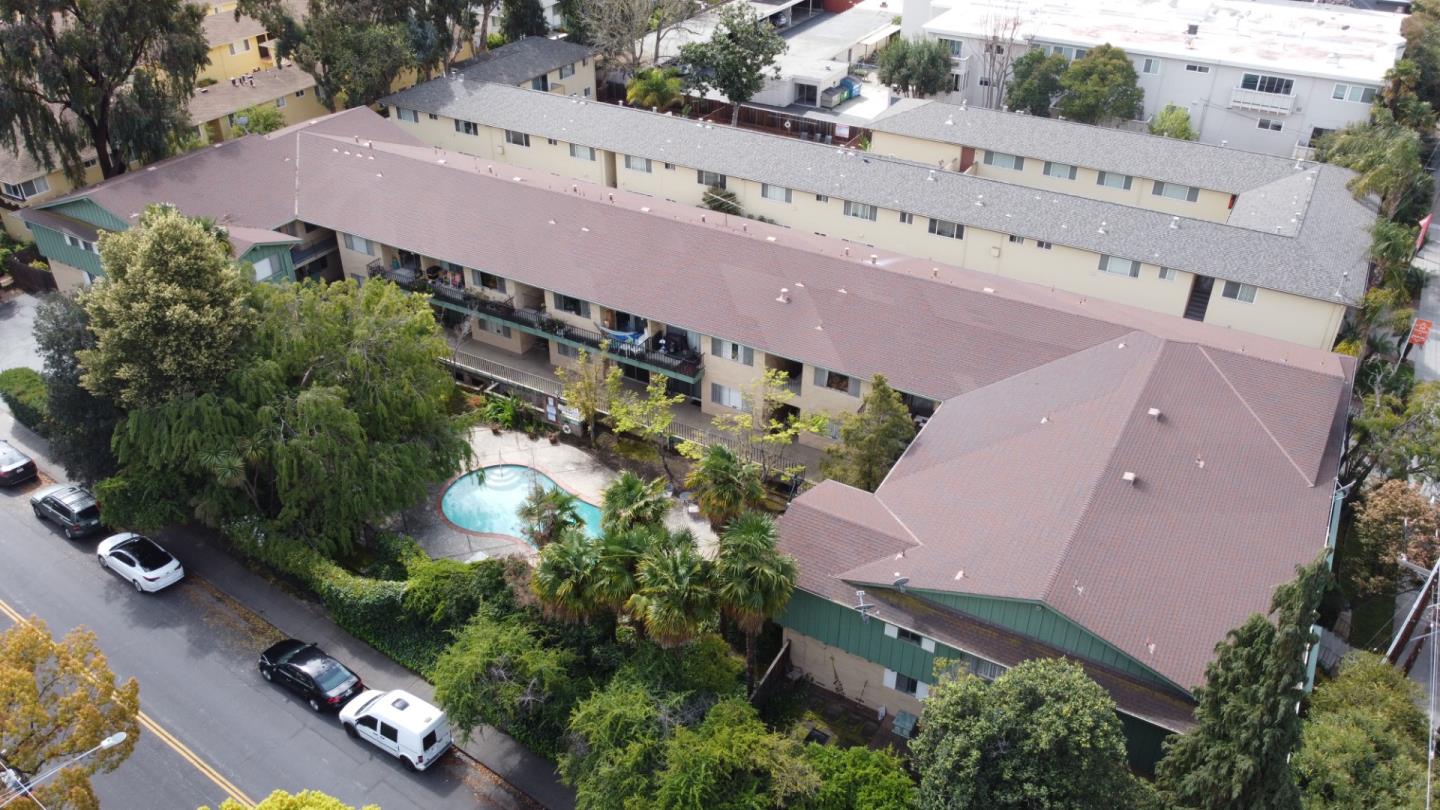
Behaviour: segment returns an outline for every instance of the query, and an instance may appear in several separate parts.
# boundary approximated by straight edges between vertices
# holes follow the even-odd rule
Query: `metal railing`
[[[501,382],[529,389],[541,394],[562,398],[563,386],[554,379],[509,366],[463,349],[458,348],[453,351],[448,363],[463,370]]]
[[[1289,114],[1294,110],[1295,97],[1291,95],[1285,95],[1241,88],[1233,88],[1229,107],[1281,114]]]

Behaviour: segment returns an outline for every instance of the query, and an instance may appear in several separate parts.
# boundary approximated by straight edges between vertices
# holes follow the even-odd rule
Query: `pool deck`
[[[539,470],[563,488],[585,501],[598,506],[605,487],[618,476],[618,472],[605,466],[584,450],[565,444],[552,444],[544,438],[532,441],[523,433],[507,430],[497,437],[489,428],[478,428],[471,432],[470,441],[475,458],[469,470],[501,464],[523,465]],[[533,560],[537,552],[522,539],[496,534],[484,534],[461,529],[444,518],[439,509],[439,500],[449,482],[431,488],[425,503],[403,512],[392,527],[411,535],[432,558],[451,558],[467,561],[517,555]],[[672,530],[688,529],[696,536],[701,552],[710,557],[717,539],[706,520],[689,514],[677,500],[665,523]]]

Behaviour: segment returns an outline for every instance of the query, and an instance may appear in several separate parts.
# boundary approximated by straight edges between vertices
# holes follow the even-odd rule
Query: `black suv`
[[[365,688],[359,677],[338,661],[325,653],[318,646],[291,639],[287,639],[268,648],[259,658],[258,665],[261,675],[267,680],[284,686],[306,701],[314,711],[339,710],[346,702],[362,693]]]
[[[60,485],[45,489],[30,498],[36,518],[53,521],[63,530],[67,538],[74,539],[92,534],[102,529],[98,504],[90,492],[77,486],[69,485]]]
[[[34,461],[4,440],[0,440],[0,486],[13,486],[36,478],[38,474]]]

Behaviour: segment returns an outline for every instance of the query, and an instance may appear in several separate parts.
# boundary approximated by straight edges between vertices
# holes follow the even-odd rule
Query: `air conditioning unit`
[[[502,145],[496,145],[496,155],[505,155],[505,147]]]
[[[995,246],[990,246],[990,256],[998,258],[1001,254],[1001,249],[999,245]]]

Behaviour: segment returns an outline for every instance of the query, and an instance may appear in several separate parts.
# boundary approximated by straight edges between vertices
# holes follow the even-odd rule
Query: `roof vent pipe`
[[[1196,23],[1192,23],[1187,26],[1187,34],[1191,36],[1198,35],[1199,25]]]
[[[1125,482],[1133,486],[1137,479],[1136,473],[1129,471],[1123,472],[1122,478]]]
[[[784,304],[788,304],[790,300],[789,297],[789,288],[781,288],[779,296],[775,299],[776,301]]]
[[[1148,416],[1154,419],[1159,420],[1162,415],[1160,408],[1150,407],[1147,412]]]

